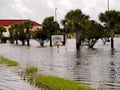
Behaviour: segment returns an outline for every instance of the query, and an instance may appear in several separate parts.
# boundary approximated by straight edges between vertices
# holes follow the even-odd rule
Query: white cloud
[[[52,8],[54,8],[54,4],[50,1],[52,0],[48,0],[47,5],[48,3],[48,7],[49,6]]]
[[[29,10],[25,4],[20,0],[15,0],[15,4],[14,7],[19,11],[22,13],[27,12],[29,12]]]
[[[100,12],[105,12],[103,11],[107,10],[107,1],[109,0],[71,0],[73,1],[69,0],[0,0],[0,18],[4,19],[9,18],[29,18],[39,22],[42,23],[43,19],[46,17],[50,16],[54,16],[55,10],[56,7],[57,9],[57,20],[59,21],[64,18],[65,14],[72,9],[76,9],[78,8],[82,10],[83,12],[84,13],[88,15],[93,19],[97,20],[98,16]],[[110,0],[110,9],[113,9],[120,10],[119,0]]]

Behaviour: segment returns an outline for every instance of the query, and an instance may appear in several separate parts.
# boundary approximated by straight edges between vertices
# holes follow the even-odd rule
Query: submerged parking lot
[[[8,58],[10,58],[17,61],[21,63],[23,67],[29,65],[34,65],[38,67],[40,73],[45,74],[53,75],[57,76],[74,80],[85,85],[92,86],[90,87],[98,88],[104,90],[119,90],[120,88],[120,38],[115,38],[115,52],[111,54],[110,43],[108,43],[105,45],[104,46],[101,40],[97,41],[99,42],[95,45],[95,49],[93,50],[87,48],[89,47],[84,46],[78,51],[76,51],[75,44],[75,40],[73,39],[68,39],[67,42],[66,46],[60,46],[59,51],[56,46],[53,46],[52,48],[48,46],[48,44],[43,48],[39,46],[39,43],[33,40],[31,40],[31,45],[30,47],[24,46],[18,45],[20,46],[13,45],[8,43],[6,44],[0,44],[0,55],[2,55]],[[1,84],[0,82],[0,87],[4,87],[4,82],[2,82]],[[10,82],[8,82],[7,87],[11,88]],[[10,73],[8,72],[3,72],[6,73]],[[5,76],[8,77],[8,75]]]

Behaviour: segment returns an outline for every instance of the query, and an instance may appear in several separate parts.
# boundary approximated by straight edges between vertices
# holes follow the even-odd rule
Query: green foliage
[[[103,13],[100,13],[99,18],[100,21],[106,24],[107,24],[110,29],[114,29],[116,24],[119,23],[120,23],[120,12],[119,11],[111,10],[109,11],[107,11]]]
[[[26,73],[24,73],[27,78],[28,76],[28,81],[32,84],[33,84],[38,87],[45,90],[94,90],[96,89],[92,89],[92,88],[77,84],[75,81],[70,80],[57,77],[53,76],[47,75],[38,74],[37,71],[38,71],[36,67],[32,66],[29,67],[29,65],[25,70],[24,72]]]
[[[120,12],[119,11],[111,10],[110,11],[106,11],[106,12],[100,14],[99,17],[100,21],[106,24],[108,27],[110,31],[111,43],[111,48],[113,51],[114,47],[114,40],[115,32],[115,28],[116,24],[120,23]]]
[[[50,17],[46,17],[44,20],[42,26],[43,24],[43,31],[47,32],[47,36],[50,41],[50,45],[52,48],[52,41],[51,36],[57,34],[58,33],[58,29],[59,31],[60,29],[59,25],[57,21],[54,21],[54,17],[52,16]]]
[[[89,25],[88,25],[89,24],[89,21],[88,20],[89,20],[89,16],[88,16],[82,13],[82,11],[80,9],[72,10],[68,12],[65,17],[63,25],[68,25],[68,26],[72,26],[72,30],[76,31],[76,29],[78,29],[77,26],[79,25],[81,28],[87,28]],[[80,29],[79,29],[80,30]]]
[[[29,82],[32,84],[36,85],[36,86],[45,90],[96,90],[89,87],[77,84],[75,81],[73,81],[66,79],[61,78],[53,76],[45,75],[38,74],[38,69],[34,66],[29,66],[21,73],[25,75],[20,75],[26,77],[27,77]],[[14,61],[4,57],[0,57],[0,60],[1,64],[5,64],[10,67],[13,66],[17,66],[19,65],[18,62]]]
[[[21,40],[21,41],[26,39],[26,33],[25,33],[23,24],[20,24],[19,27],[19,40]]]
[[[114,28],[114,30],[111,34],[112,36],[115,30],[115,33],[120,33],[119,29],[120,27],[119,22],[120,24],[120,12],[119,11],[111,10],[109,11],[107,11],[103,13],[100,13],[99,18],[100,21],[104,23],[105,23],[106,27],[106,29],[110,29],[111,32]]]
[[[86,36],[84,38],[90,39],[94,38],[98,39],[103,37],[104,35],[104,27],[100,24],[92,20],[91,23],[91,25],[89,29],[88,30],[84,30],[83,32],[83,36]]]
[[[43,22],[43,31],[46,31],[49,38],[51,35],[57,34],[57,31],[61,29],[60,28],[58,22],[54,21],[54,17],[52,16],[50,17],[46,17]]]
[[[30,66],[25,69],[25,74],[28,75],[33,74],[38,72],[38,69],[34,66]]]
[[[63,19],[62,23],[64,26],[65,31],[68,33],[69,33],[71,29],[72,31],[76,32],[76,46],[77,50],[78,50],[81,44],[81,38],[82,32],[84,29],[88,29],[89,25],[90,25],[89,20],[89,16],[86,15],[82,13],[83,12],[79,9],[75,9],[77,10],[72,10],[67,13],[64,20]]]
[[[1,64],[4,64],[10,67],[14,66],[18,66],[20,64],[18,62],[11,60],[7,58],[1,56],[0,59]]]
[[[85,30],[83,31],[82,40],[86,46],[87,45],[89,48],[93,48],[93,47],[96,43],[98,40],[99,39],[103,37],[105,37],[105,32],[106,34],[104,27],[100,24],[92,20],[91,23],[91,25],[89,29],[87,30]]]
[[[20,23],[22,24],[15,24],[11,25],[11,27],[9,29],[10,35],[10,39],[12,43],[15,39],[16,40],[16,44],[18,44],[18,40],[20,40],[22,43],[24,45],[26,38],[28,42],[26,43],[29,45],[30,32],[30,28],[31,30],[33,28],[33,24],[29,21],[25,21],[25,22]]]
[[[80,85],[79,85],[75,82],[70,80],[57,77],[52,76],[42,75],[39,74],[36,78],[36,80],[35,78],[36,84],[35,85],[39,87],[44,88],[46,90],[93,90],[95,89],[91,89],[91,88]]]
[[[3,33],[4,32],[6,32],[6,28],[5,28],[2,26],[0,26],[0,39],[2,44],[3,40],[3,36],[4,38]]]
[[[39,42],[41,46],[44,46],[44,41],[48,39],[48,33],[44,30],[37,28],[34,33],[33,38],[37,40]]]
[[[120,23],[119,23],[115,25],[115,34],[120,34]]]
[[[6,43],[7,40],[11,40],[10,39],[9,37],[2,37],[1,39],[1,43]]]

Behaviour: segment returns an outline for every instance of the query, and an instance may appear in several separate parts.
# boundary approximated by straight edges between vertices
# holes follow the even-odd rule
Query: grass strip
[[[38,70],[37,68],[33,66],[30,66],[26,68],[22,73],[24,75],[21,75],[27,77],[28,83],[29,81],[32,85],[33,84],[38,87],[42,89],[43,90],[95,90],[95,89],[85,86],[77,84],[75,81],[70,80],[66,79],[53,76],[38,74]],[[13,66],[18,66],[19,64],[19,63],[13,60],[6,58],[2,56],[0,56],[0,60],[1,64],[5,64],[5,65],[10,67]]]
[[[85,86],[77,84],[75,81],[70,80],[66,79],[53,76],[47,75],[38,74],[37,72],[37,68],[35,67],[30,67],[26,69],[25,72],[29,72],[29,78],[27,75],[28,79],[27,77],[28,82],[29,82],[34,85],[38,87],[43,89],[44,90],[95,90],[95,89]],[[33,71],[33,75],[32,73]],[[28,76],[28,73],[27,74]]]
[[[2,56],[0,56],[0,63],[3,64],[4,64],[9,67],[15,66],[19,66],[19,63],[16,61],[6,58]]]

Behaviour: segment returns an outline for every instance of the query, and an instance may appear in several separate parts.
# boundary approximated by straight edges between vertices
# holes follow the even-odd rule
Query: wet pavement
[[[76,52],[75,43],[75,39],[67,40],[67,45],[65,46],[60,46],[59,51],[56,46],[54,46],[51,48],[48,46],[47,46],[43,48],[39,47],[39,43],[33,40],[31,41],[31,45],[30,47],[24,46],[19,45],[19,46],[14,45],[10,44],[0,44],[0,55],[2,55],[8,58],[10,58],[19,61],[23,66],[30,65],[34,65],[38,67],[39,68],[39,72],[45,74],[53,75],[65,78],[69,78],[69,79],[77,81],[79,83],[93,87],[98,89],[99,90],[120,90],[120,38],[116,38],[115,41],[115,51],[116,52],[112,53],[110,47],[110,43],[108,43],[105,45],[104,46],[101,40],[95,45],[95,49],[93,50],[88,49],[86,46],[82,47],[81,50],[77,51]],[[0,80],[0,87],[6,87],[7,87],[11,88],[11,84],[8,79],[6,82],[9,83],[5,86],[4,85],[4,83],[5,81],[1,83],[1,77]],[[12,88],[16,86],[13,85]],[[15,90],[20,90],[19,88]],[[10,72],[6,72],[4,73],[8,73]],[[10,89],[13,90],[15,89]],[[27,89],[30,90],[32,89]]]

